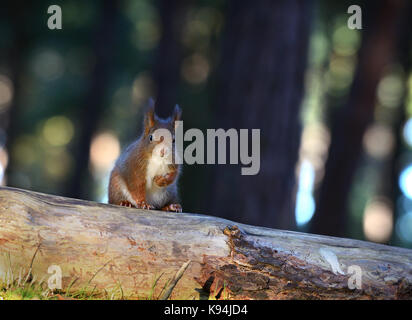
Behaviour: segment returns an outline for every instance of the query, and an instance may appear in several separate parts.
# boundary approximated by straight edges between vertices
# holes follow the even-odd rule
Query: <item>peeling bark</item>
[[[153,297],[159,297],[166,282],[172,279],[185,262],[192,261],[171,294],[171,299],[213,298],[222,299],[412,299],[412,250],[359,241],[249,226],[218,218],[195,214],[181,214],[133,209],[60,197],[11,188],[0,188],[0,281],[6,277],[11,266],[14,275],[32,266],[32,274],[39,279],[50,276],[46,271],[51,264],[61,266],[63,277],[63,290],[76,279],[73,290],[88,285],[96,290],[108,290],[120,285],[126,297],[148,298],[153,284],[160,275]],[[360,289],[349,289],[348,282],[351,276],[347,268],[356,265],[362,272]]]

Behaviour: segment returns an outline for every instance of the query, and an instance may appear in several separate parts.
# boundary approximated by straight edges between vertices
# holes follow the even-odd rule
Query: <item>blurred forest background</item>
[[[166,116],[172,112],[175,102],[183,108],[184,130],[191,128],[256,128],[261,129],[261,170],[257,176],[240,176],[240,165],[185,165],[180,183],[180,190],[184,211],[208,214],[256,225],[362,239],[412,248],[412,84],[411,61],[412,2],[407,0],[365,1],[316,1],[176,0],[28,1],[2,1],[0,13],[0,182],[4,185],[64,196],[107,202],[107,188],[109,173],[120,151],[141,132],[142,110],[149,96],[156,98],[158,115]],[[60,31],[47,29],[48,7],[54,3],[62,7],[63,27]],[[347,28],[348,7],[354,3],[362,7],[362,31]]]

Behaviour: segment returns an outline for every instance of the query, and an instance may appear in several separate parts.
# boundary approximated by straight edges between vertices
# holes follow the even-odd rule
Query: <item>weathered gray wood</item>
[[[121,287],[126,296],[147,297],[155,280],[162,274],[155,289],[154,297],[158,296],[165,283],[172,278],[185,262],[192,261],[173,291],[171,299],[212,298],[281,299],[295,298],[300,299],[412,299],[412,250],[359,241],[249,226],[210,216],[184,213],[180,214],[124,208],[116,206],[60,197],[11,188],[0,188],[0,279],[5,278],[11,262],[13,273],[17,274],[21,268],[27,270],[32,262],[33,273],[38,279],[51,276],[46,273],[50,265],[59,265],[63,272],[63,290],[76,278],[74,288],[87,284],[99,290]],[[362,272],[360,289],[350,289],[347,282],[351,276],[348,272],[349,266],[358,266]]]

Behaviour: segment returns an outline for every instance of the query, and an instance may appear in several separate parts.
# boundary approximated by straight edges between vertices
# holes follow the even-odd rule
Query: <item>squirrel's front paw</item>
[[[182,212],[182,208],[180,204],[170,204],[162,208],[163,211],[167,211],[180,213]]]
[[[156,209],[153,206],[147,203],[143,200],[141,201],[140,201],[136,203],[137,205],[136,207],[140,209],[152,210]]]
[[[133,207],[132,203],[131,203],[128,201],[122,201],[118,204],[121,206],[122,206],[126,207],[131,208]]]
[[[158,175],[153,178],[154,182],[160,187],[164,187],[172,183],[176,177],[176,172],[171,172],[164,175]]]

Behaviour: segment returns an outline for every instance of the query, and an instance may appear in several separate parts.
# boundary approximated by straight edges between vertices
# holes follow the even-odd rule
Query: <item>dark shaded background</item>
[[[142,109],[149,96],[157,98],[157,112],[161,117],[170,114],[176,102],[183,108],[184,128],[236,128],[261,129],[261,170],[257,176],[240,176],[240,165],[185,165],[180,183],[183,211],[210,214],[249,224],[362,239],[412,248],[412,110],[411,41],[412,3],[408,1],[284,1],[206,0],[193,2],[186,0],[52,1],[2,1],[0,15],[0,184],[71,197],[107,202],[108,175],[122,147],[137,137],[141,129]],[[61,5],[63,15],[63,30],[49,30],[47,8],[53,4]],[[361,5],[363,30],[347,29],[348,7],[354,4]]]

